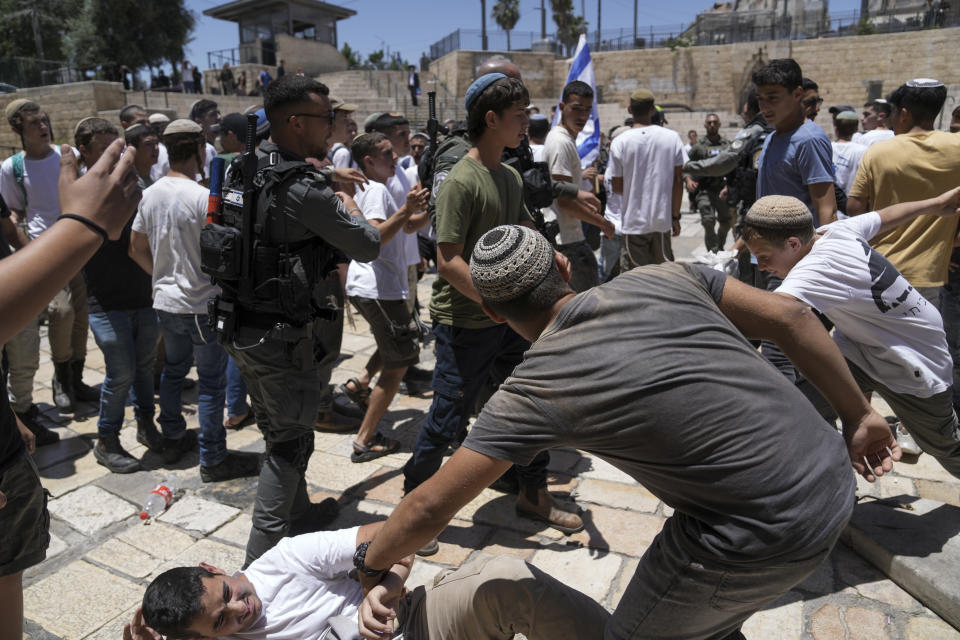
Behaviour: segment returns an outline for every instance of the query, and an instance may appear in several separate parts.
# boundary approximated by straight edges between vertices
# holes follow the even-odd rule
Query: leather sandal
[[[357,378],[350,378],[344,383],[339,385],[339,390],[348,398],[365,412],[367,410],[371,391],[369,388],[364,389]],[[351,389],[348,385],[352,384],[356,390]]]
[[[353,444],[353,452],[351,455],[351,461],[357,463],[367,462],[392,453],[398,450],[400,446],[400,442],[385,437],[380,432],[375,433],[373,441],[368,445],[362,445],[354,441]]]

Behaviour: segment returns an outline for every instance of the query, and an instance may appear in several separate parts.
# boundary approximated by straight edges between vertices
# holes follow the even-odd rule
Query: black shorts
[[[0,473],[0,488],[7,500],[6,506],[0,509],[0,528],[4,540],[0,547],[0,577],[18,573],[43,561],[50,541],[49,526],[49,514],[47,508],[47,491],[42,487],[35,464],[30,456],[25,452],[12,465]]]
[[[379,300],[353,296],[349,299],[369,324],[383,362],[384,369],[393,369],[410,366],[419,362],[419,330],[409,311],[405,300]]]

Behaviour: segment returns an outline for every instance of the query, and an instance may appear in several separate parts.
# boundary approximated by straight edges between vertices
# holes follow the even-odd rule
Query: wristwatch
[[[368,577],[376,577],[384,573],[386,569],[377,570],[367,567],[365,563],[365,555],[370,544],[369,540],[358,545],[353,558],[353,564],[357,571]]]

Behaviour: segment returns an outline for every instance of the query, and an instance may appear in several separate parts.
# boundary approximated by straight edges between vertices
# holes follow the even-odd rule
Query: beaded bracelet
[[[71,219],[82,223],[99,234],[106,243],[109,239],[108,232],[103,227],[89,219],[76,214],[66,213],[60,215],[57,220],[66,219]]]

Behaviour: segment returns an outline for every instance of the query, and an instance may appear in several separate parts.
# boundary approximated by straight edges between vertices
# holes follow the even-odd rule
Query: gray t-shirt
[[[463,446],[498,459],[527,465],[539,451],[557,447],[577,448],[598,456],[630,475],[674,509],[693,557],[736,566],[807,558],[822,549],[848,519],[853,505],[855,482],[842,437],[822,419],[801,393],[761,357],[718,307],[726,276],[707,268],[669,263],[635,269],[573,298],[525,355],[524,360],[485,406]]]

